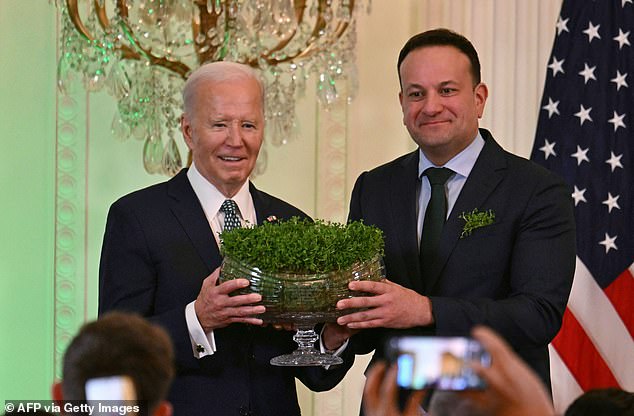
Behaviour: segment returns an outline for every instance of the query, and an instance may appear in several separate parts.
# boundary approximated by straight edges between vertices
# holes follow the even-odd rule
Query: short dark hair
[[[138,401],[145,402],[149,410],[153,410],[165,397],[174,375],[174,355],[171,341],[165,330],[150,323],[138,315],[120,312],[109,312],[95,321],[85,324],[71,342],[65,353],[63,363],[62,392],[65,400],[85,400],[85,382],[92,378],[120,375],[129,376],[133,381]]]
[[[426,31],[413,36],[407,41],[399,53],[397,65],[397,71],[399,78],[399,83],[401,83],[400,66],[407,55],[414,50],[426,47],[437,46],[450,46],[454,47],[466,55],[470,62],[472,77],[474,81],[474,86],[481,82],[481,67],[477,52],[473,45],[467,38],[460,34],[445,28],[438,28],[432,30]]]
[[[624,416],[634,414],[634,393],[617,388],[602,388],[587,391],[576,399],[566,410],[564,416]]]

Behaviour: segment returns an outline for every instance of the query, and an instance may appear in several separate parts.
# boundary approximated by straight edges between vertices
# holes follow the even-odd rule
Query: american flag
[[[577,264],[572,291],[561,330],[550,346],[553,395],[556,409],[561,411],[580,394],[592,388],[617,387],[634,391],[634,164],[634,0],[564,0],[556,26],[555,41],[548,64],[546,80],[531,159],[561,175],[569,183],[574,201],[577,227]]]

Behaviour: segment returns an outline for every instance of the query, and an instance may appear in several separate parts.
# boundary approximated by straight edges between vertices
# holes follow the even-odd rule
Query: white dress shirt
[[[220,211],[221,205],[227,198],[197,170],[193,163],[187,173],[188,179],[202,207],[213,233],[216,243],[220,247],[220,240],[219,236],[224,226],[224,213]],[[196,315],[194,307],[194,300],[185,307],[185,315],[194,357],[199,358],[214,354],[216,350],[216,346],[213,331],[205,333]],[[243,227],[257,225],[257,219],[252,197],[249,191],[249,182],[246,181],[236,195],[230,198],[236,202],[239,210],[237,214]]]

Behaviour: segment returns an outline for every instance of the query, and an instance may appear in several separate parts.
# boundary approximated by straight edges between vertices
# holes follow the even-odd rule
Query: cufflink
[[[197,344],[196,347],[196,352],[200,353],[204,353],[205,351],[205,347],[203,345],[199,344]]]

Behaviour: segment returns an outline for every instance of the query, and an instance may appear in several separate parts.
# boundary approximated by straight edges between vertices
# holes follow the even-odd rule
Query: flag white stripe
[[[566,408],[579,396],[584,392],[559,355],[556,349],[551,345],[549,345],[551,380],[552,380],[553,402],[555,409],[558,414],[563,414]]]
[[[610,301],[581,260],[577,256],[575,275],[568,307],[575,316],[590,338],[617,380],[623,389],[634,390],[634,341]]]

